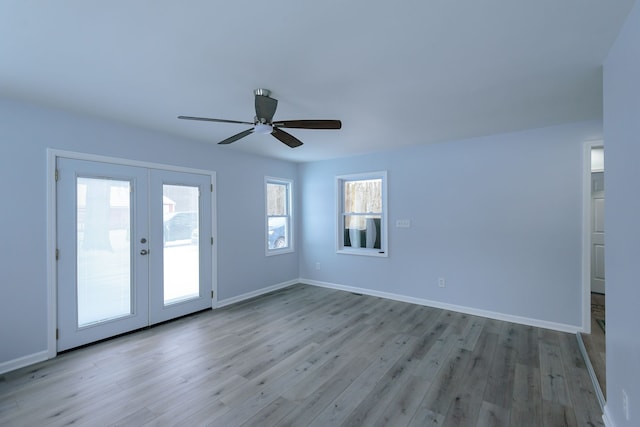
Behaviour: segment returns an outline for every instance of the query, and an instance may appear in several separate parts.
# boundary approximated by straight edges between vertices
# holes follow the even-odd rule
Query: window
[[[387,256],[386,196],[386,171],[365,174],[338,176],[337,181],[338,208],[337,249],[338,253],[378,256]]]
[[[292,225],[292,217],[291,213],[292,199],[292,181],[283,179],[266,177],[265,182],[266,206],[266,255],[293,252]]]

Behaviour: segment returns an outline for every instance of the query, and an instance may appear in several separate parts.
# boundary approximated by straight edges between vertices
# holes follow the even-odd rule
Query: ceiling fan
[[[229,144],[249,135],[253,133],[270,134],[288,146],[294,148],[303,145],[301,141],[281,128],[314,129],[341,129],[341,120],[297,120],[273,121],[273,117],[277,107],[277,100],[270,97],[270,91],[266,89],[254,89],[255,101],[255,108],[256,114],[253,122],[240,121],[221,119],[200,117],[184,116],[178,116],[178,119],[206,121],[228,123],[245,124],[252,125],[253,127],[232,136],[224,140],[219,142],[219,144]]]

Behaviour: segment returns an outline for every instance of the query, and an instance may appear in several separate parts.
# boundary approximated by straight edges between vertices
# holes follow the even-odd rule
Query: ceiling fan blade
[[[254,128],[253,128],[246,130],[230,137],[218,143],[219,144],[229,144],[247,136],[254,132]]]
[[[247,124],[252,125],[255,123],[251,122],[239,121],[222,119],[208,118],[202,117],[182,116],[178,116],[178,119],[191,120],[217,122],[226,123]]]
[[[273,126],[278,127],[289,128],[312,129],[341,129],[341,125],[342,125],[340,120],[289,120],[287,121],[281,121],[273,122]]]
[[[275,127],[273,129],[272,135],[279,140],[291,148],[295,148],[304,144],[299,140],[290,134]]]
[[[278,101],[275,99],[262,95],[255,95],[255,104],[256,116],[258,120],[265,119],[267,123],[271,123],[272,119],[276,110]]]

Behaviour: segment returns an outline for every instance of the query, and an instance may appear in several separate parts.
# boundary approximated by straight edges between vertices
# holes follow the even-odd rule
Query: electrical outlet
[[[625,390],[622,390],[622,402],[623,410],[625,417],[627,421],[630,420],[629,405],[628,395],[627,394]]]
[[[321,268],[320,262],[316,262],[315,264],[315,268],[316,270],[320,270]]]
[[[441,277],[439,278],[438,279],[438,287],[443,288],[446,286],[445,278]]]

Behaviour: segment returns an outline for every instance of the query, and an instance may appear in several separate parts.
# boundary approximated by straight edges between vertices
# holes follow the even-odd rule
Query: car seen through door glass
[[[167,242],[182,240],[192,240],[193,234],[198,227],[198,213],[194,211],[195,212],[174,212],[166,214],[164,221],[164,241]]]

